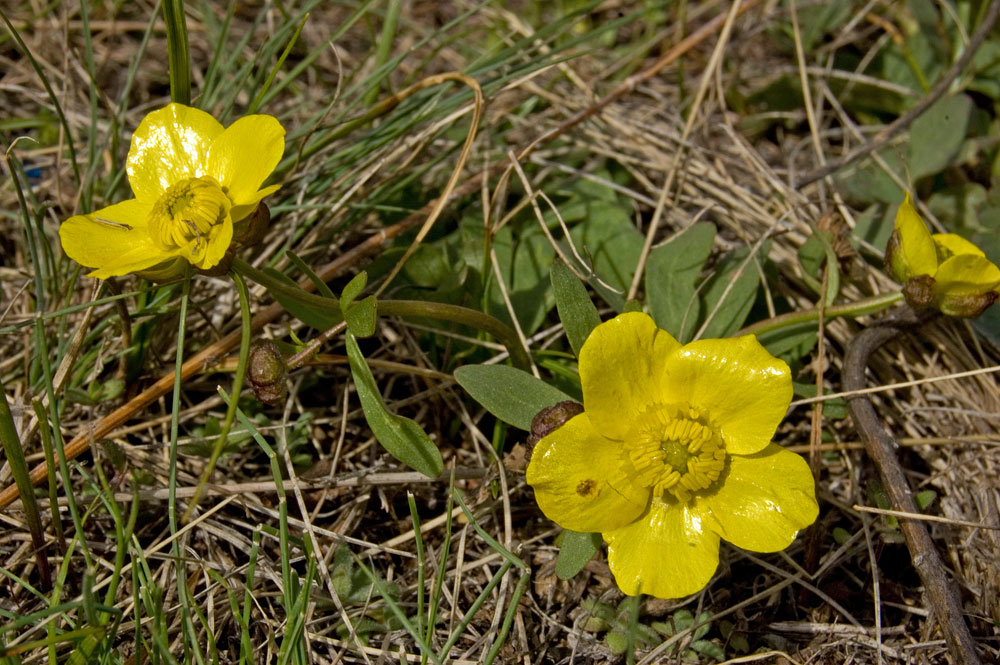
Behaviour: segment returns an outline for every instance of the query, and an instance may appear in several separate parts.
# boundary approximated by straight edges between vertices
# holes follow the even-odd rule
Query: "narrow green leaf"
[[[560,261],[555,261],[550,271],[550,279],[555,297],[559,317],[566,331],[567,337],[575,355],[579,355],[584,342],[594,328],[600,324],[600,316],[584,285],[566,265]]]
[[[305,291],[298,286],[294,281],[278,271],[271,269],[265,269],[264,273],[275,281],[283,283],[281,288],[272,288],[272,285],[266,285],[270,294],[293,316],[304,323],[318,330],[326,330],[338,323],[342,320],[337,301],[330,299],[325,299]],[[322,301],[328,302],[330,307],[320,306]]]
[[[581,533],[568,530],[564,530],[560,535],[560,548],[556,564],[556,572],[558,577],[565,580],[574,577],[593,557],[600,548],[602,541],[600,533]]]
[[[715,226],[707,222],[700,222],[693,225],[667,243],[654,248],[650,252],[645,275],[645,288],[651,314],[659,327],[666,330],[682,341],[686,341],[693,332],[700,315],[700,307],[695,295],[695,284],[712,249],[716,231]]]
[[[321,296],[333,299],[336,297],[327,284],[299,257],[293,251],[286,251],[285,255],[303,274],[309,278],[312,283],[316,286],[316,292]]]
[[[345,311],[349,306],[357,297],[367,284],[367,271],[361,271],[347,284],[342,293],[340,299],[340,306]]]
[[[385,449],[398,460],[431,478],[437,478],[443,471],[443,460],[439,450],[417,423],[410,419],[398,416],[389,412],[382,400],[373,376],[358,346],[354,335],[349,330],[346,334],[346,346],[351,369],[366,420],[376,438]]]
[[[540,410],[571,398],[561,391],[526,372],[509,366],[493,365],[466,365],[455,370],[455,378],[471,397],[502,421],[524,430],[531,430],[531,421]]]

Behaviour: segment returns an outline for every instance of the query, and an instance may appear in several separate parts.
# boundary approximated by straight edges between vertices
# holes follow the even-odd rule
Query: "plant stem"
[[[250,311],[249,292],[245,281],[235,270],[231,274],[238,291],[241,313],[241,343],[236,371],[234,377],[232,394],[220,432],[213,445],[210,458],[204,468],[195,491],[182,517],[182,523],[187,523],[200,499],[222,452],[235,419],[237,403],[244,383],[248,361],[252,327]]]
[[[773,317],[756,323],[746,327],[737,332],[734,336],[741,336],[749,334],[760,336],[766,333],[819,320],[821,314],[827,321],[839,317],[857,317],[876,313],[883,310],[900,301],[903,297],[901,291],[894,291],[853,302],[820,308],[791,312]]]
[[[978,665],[980,661],[973,638],[965,621],[957,590],[947,578],[943,562],[924,524],[919,520],[897,517],[899,526],[911,555],[913,565],[922,580],[929,602],[935,613],[954,661],[971,665]],[[853,421],[868,454],[877,467],[894,510],[906,513],[919,513],[904,471],[895,454],[896,440],[884,427],[868,395],[854,395],[846,399]],[[910,315],[905,319],[886,320],[861,332],[848,344],[844,362],[844,387],[848,392],[865,388],[868,359],[879,347],[926,320]]]
[[[526,370],[530,369],[530,358],[520,339],[514,330],[494,317],[474,309],[443,303],[424,301],[396,300],[378,300],[377,312],[383,316],[422,317],[449,321],[481,330],[493,336],[506,348],[515,366]],[[269,290],[297,300],[306,305],[340,313],[338,301],[305,292],[302,288],[283,281],[255,268],[238,257],[233,259],[232,270],[264,286]]]

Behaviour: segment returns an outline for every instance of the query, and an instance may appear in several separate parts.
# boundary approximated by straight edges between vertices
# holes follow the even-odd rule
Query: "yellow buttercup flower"
[[[909,304],[915,308],[936,307],[946,315],[962,317],[977,317],[1000,297],[1000,270],[977,246],[956,234],[932,234],[919,215],[908,194],[898,210],[892,234],[886,249],[886,266],[893,278],[904,285],[903,294]]]
[[[567,530],[602,533],[609,546],[609,565],[621,590],[630,595],[641,593],[672,599],[696,592],[707,584],[717,567],[720,538],[754,552],[772,552],[787,548],[800,530],[815,521],[818,511],[811,471],[804,459],[770,442],[791,401],[792,385],[788,365],[770,355],[754,337],[702,340],[682,345],[643,313],[625,313],[594,328],[580,352],[579,365],[585,410],[540,440],[532,454],[526,477],[544,514]]]
[[[260,188],[280,160],[284,150],[284,129],[272,115],[248,115],[225,128],[206,111],[174,103],[146,115],[133,135],[126,165],[129,182],[135,197],[91,213],[71,217],[60,226],[60,237],[65,253],[82,265],[96,269],[89,276],[103,278],[137,272],[159,280],[182,272],[186,263],[205,270],[220,264],[241,224],[250,219],[264,197],[279,189],[278,185]]]

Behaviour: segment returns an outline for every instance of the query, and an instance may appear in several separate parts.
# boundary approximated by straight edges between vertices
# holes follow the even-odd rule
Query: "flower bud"
[[[255,397],[266,404],[273,405],[283,400],[286,393],[286,383],[287,367],[283,357],[276,345],[271,340],[259,339],[253,342],[249,354],[249,380]]]
[[[889,238],[886,248],[884,258],[886,272],[898,283],[905,283],[907,280],[907,269],[904,256],[901,250],[901,238],[899,230],[897,229],[892,232]]]
[[[929,275],[924,274],[911,277],[906,281],[902,290],[906,303],[915,310],[918,310],[933,306],[936,300],[936,280]]]
[[[939,304],[940,311],[946,315],[965,318],[976,318],[983,314],[986,310],[1000,298],[1000,294],[995,291],[962,295],[949,294],[942,297]]]
[[[269,207],[262,201],[251,214],[234,225],[233,230],[233,242],[243,246],[252,246],[261,242],[266,234],[270,223],[270,216]]]
[[[566,400],[543,409],[534,416],[531,423],[531,433],[528,440],[529,448],[534,446],[538,441],[564,424],[573,417],[583,412],[583,406],[577,402],[570,400]]]

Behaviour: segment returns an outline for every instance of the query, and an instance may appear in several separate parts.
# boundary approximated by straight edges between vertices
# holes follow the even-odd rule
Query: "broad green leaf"
[[[537,330],[554,304],[554,297],[549,286],[548,274],[555,252],[548,240],[536,224],[516,234],[508,226],[495,236],[493,244],[497,259],[497,264],[507,286],[507,293],[521,328],[525,334],[531,334]],[[508,309],[494,275],[489,274],[490,313],[508,325],[513,323]]]
[[[550,278],[560,319],[566,331],[567,337],[574,352],[578,357],[584,342],[594,328],[600,324],[600,316],[588,293],[586,288],[574,274],[570,268],[560,261],[556,261],[551,267]]]
[[[336,300],[323,298],[307,292],[302,289],[291,279],[274,269],[265,268],[264,272],[277,280],[286,284],[288,288],[268,288],[269,293],[293,316],[304,323],[318,330],[326,330],[343,320]]]
[[[630,285],[643,243],[643,237],[633,224],[629,207],[626,203],[598,201],[590,205],[590,216],[572,229],[571,236],[580,254],[592,258],[595,275],[609,285],[610,289],[604,286],[597,280],[592,281],[593,289],[614,309],[620,312],[625,304],[624,294]]]
[[[972,101],[965,93],[942,98],[914,121],[911,127],[908,145],[908,160],[910,177],[915,181],[924,176],[936,173],[949,166],[959,150],[966,134],[973,105]]]
[[[369,296],[362,300],[351,304],[344,310],[345,320],[348,328],[355,337],[362,338],[373,336],[375,332],[376,323],[377,305],[375,296]]]
[[[556,572],[558,577],[565,580],[573,578],[593,557],[600,548],[602,541],[600,533],[582,533],[565,530],[560,534],[559,545],[559,552],[556,564]]]
[[[718,662],[722,662],[726,660],[726,656],[724,650],[718,645],[713,642],[706,640],[693,640],[688,646],[689,649],[702,656],[711,658]]]
[[[857,166],[846,169],[833,177],[837,187],[848,199],[863,206],[875,203],[881,203],[893,206],[893,217],[896,207],[904,198],[902,190],[879,164],[870,158],[862,161]],[[877,153],[887,165],[888,169],[896,173],[906,172],[899,148],[887,148]]]
[[[714,275],[710,277],[702,291],[702,309],[705,319],[711,317],[701,337],[706,338],[727,337],[741,328],[753,305],[759,285],[759,277],[758,268],[753,259],[746,261],[750,248],[742,248],[732,252],[720,262]],[[758,259],[762,264],[769,253],[770,241],[765,241],[759,250]],[[721,302],[717,310],[716,305]]]
[[[652,249],[648,259],[645,278],[645,288],[651,313],[658,326],[684,342],[688,339],[700,314],[698,301],[695,297],[695,283],[711,251],[716,230],[712,223],[700,222],[693,225],[667,243]]]
[[[417,423],[410,419],[399,416],[389,412],[382,400],[373,376],[358,346],[354,335],[349,330],[346,334],[347,353],[356,387],[366,420],[379,443],[394,457],[405,464],[431,478],[437,478],[443,471],[443,460],[439,450]]]
[[[894,226],[894,220],[898,205],[903,199],[901,193],[896,205],[879,206],[870,204],[862,213],[856,217],[856,224],[852,234],[856,238],[866,241],[880,251],[884,251]]]
[[[466,365],[455,370],[455,378],[471,397],[499,419],[511,425],[527,431],[531,430],[531,421],[540,410],[571,398],[564,393],[526,372],[509,366],[497,365]]]

